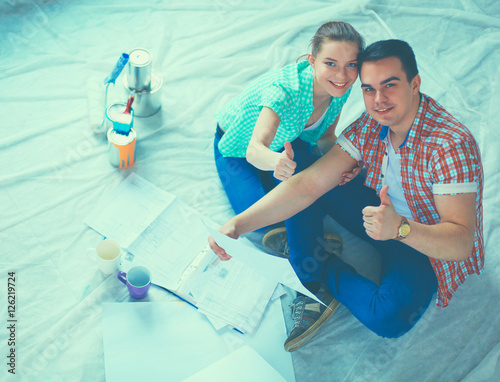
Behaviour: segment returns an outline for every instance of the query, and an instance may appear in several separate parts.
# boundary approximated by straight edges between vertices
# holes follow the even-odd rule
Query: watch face
[[[405,237],[410,233],[410,225],[407,223],[403,223],[400,227],[399,231],[400,235],[400,236]]]

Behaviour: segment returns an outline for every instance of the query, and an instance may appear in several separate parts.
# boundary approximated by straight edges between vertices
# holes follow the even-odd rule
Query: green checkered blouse
[[[275,136],[269,148],[274,151],[280,150],[286,141],[292,141],[299,137],[306,142],[315,143],[335,120],[351,92],[351,88],[341,97],[333,97],[322,124],[317,128],[310,131],[303,131],[309,118],[313,111],[313,70],[308,61],[303,61],[299,63],[286,66],[280,69],[270,71],[252,82],[246,90],[216,113],[216,118],[220,126],[227,131],[220,141],[218,148],[224,157],[245,157],[247,147],[249,143],[257,120],[263,106],[270,108],[276,112],[281,119]]]

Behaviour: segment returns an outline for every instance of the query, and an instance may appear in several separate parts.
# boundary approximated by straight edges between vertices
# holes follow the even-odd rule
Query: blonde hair
[[[358,47],[360,52],[364,49],[365,43],[363,38],[352,25],[344,22],[335,21],[331,21],[322,25],[316,32],[311,41],[311,52],[313,57],[317,57],[317,55],[321,50],[325,42],[330,41],[354,42]],[[298,62],[301,57],[308,56],[306,55],[302,55],[297,60]]]

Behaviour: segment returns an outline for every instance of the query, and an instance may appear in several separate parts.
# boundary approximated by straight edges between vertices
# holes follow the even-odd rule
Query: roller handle
[[[112,84],[114,85],[117,78],[127,63],[129,59],[129,55],[127,53],[123,53],[118,60],[113,69],[110,75],[106,77],[105,81],[104,79],[104,84],[114,83]]]

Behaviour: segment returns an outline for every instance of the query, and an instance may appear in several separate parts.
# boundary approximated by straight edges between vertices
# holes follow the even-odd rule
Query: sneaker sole
[[[286,232],[286,227],[280,227],[275,229],[274,229],[265,234],[262,240],[262,242],[265,246],[266,244],[266,243],[269,239],[271,237],[277,234],[282,234],[280,233]]]
[[[262,244],[267,248],[269,248],[269,246],[265,244],[269,241],[269,239],[272,237],[279,234],[286,233],[286,227],[281,227],[274,229],[265,234],[262,240]],[[327,241],[327,240],[336,241],[340,243],[342,249],[343,240],[342,237],[337,234],[333,233],[325,233],[324,236],[324,240]],[[335,255],[339,256],[338,254]]]
[[[284,347],[287,352],[292,352],[296,350],[305,345],[308,341],[312,339],[318,331],[322,328],[335,312],[339,305],[339,303],[336,299],[332,299],[334,300],[327,306],[331,309],[326,309],[325,311],[315,323],[301,335],[289,342],[285,343]]]

